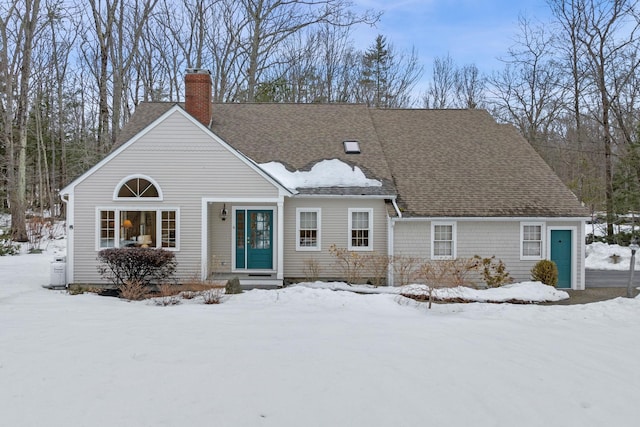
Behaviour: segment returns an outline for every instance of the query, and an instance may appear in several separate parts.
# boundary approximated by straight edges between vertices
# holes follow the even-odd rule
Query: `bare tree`
[[[455,101],[454,97],[456,93],[456,69],[453,60],[448,54],[447,56],[434,58],[432,73],[432,79],[426,92],[424,99],[425,107],[438,109],[449,108],[453,106]]]
[[[564,87],[553,53],[551,36],[547,34],[543,26],[532,27],[528,20],[521,18],[520,22],[521,34],[517,44],[510,49],[504,70],[493,75],[490,79],[491,90],[494,97],[494,111],[502,120],[513,123],[533,146],[539,149],[546,144],[555,119],[563,107],[564,95]]]
[[[640,47],[637,33],[640,24],[636,13],[638,4],[637,0],[575,0],[570,6],[582,17],[580,21],[581,27],[576,38],[584,50],[587,60],[587,78],[594,89],[593,94],[598,107],[593,113],[600,125],[604,152],[605,174],[605,192],[608,228],[607,235],[613,236],[614,208],[613,171],[613,152],[616,141],[613,125],[612,110],[621,97],[620,88],[625,86],[635,75],[640,65],[640,59],[635,53]]]
[[[378,20],[379,15],[368,12],[360,17],[348,12],[349,3],[344,0],[241,0],[243,11],[248,20],[246,40],[242,45],[246,58],[246,100],[252,102],[255,98],[257,84],[265,70],[274,64],[278,57],[276,53],[282,42],[293,34],[315,24],[324,23],[344,25],[349,26],[364,22],[372,23]]]
[[[4,19],[0,19],[0,37],[2,41],[0,56],[0,79],[4,84],[3,103],[2,107],[3,115],[2,123],[3,141],[7,150],[7,171],[8,191],[12,221],[12,237],[17,241],[26,241],[28,236],[26,230],[26,213],[27,201],[26,196],[27,126],[29,111],[29,96],[32,61],[32,54],[36,36],[40,28],[40,0],[31,1],[15,1],[2,10]],[[14,128],[16,136],[14,140]]]
[[[469,64],[457,69],[455,75],[455,95],[458,107],[472,109],[483,108],[486,102],[486,78],[482,76],[479,70],[475,64]]]
[[[88,40],[87,46],[91,46],[90,40],[94,37],[99,47],[93,53],[93,57],[84,58],[92,68],[95,59],[97,63],[96,77],[99,93],[99,104],[98,153],[103,154],[109,150],[115,142],[119,130],[122,124],[122,109],[126,102],[126,88],[129,83],[129,73],[138,53],[139,44],[150,15],[158,0],[150,0],[138,1],[131,4],[122,0],[89,0],[90,13],[92,18],[93,26],[92,37],[87,34]]]

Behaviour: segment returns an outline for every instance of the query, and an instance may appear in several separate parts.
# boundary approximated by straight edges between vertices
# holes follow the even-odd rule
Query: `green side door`
[[[558,279],[557,288],[571,288],[572,278],[572,255],[571,250],[572,234],[572,230],[551,230],[551,236],[550,259],[556,263],[558,270]]]

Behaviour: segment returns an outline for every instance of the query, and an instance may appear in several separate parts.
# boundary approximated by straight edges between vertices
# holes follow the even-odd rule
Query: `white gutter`
[[[391,200],[395,210],[399,218],[402,218],[402,213],[399,208],[396,202],[396,198],[392,198]]]

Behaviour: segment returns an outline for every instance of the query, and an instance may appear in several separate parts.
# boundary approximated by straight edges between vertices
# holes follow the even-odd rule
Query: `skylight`
[[[346,140],[348,141],[343,141],[345,153],[348,154],[360,154],[361,152],[359,144],[359,142],[354,140]]]

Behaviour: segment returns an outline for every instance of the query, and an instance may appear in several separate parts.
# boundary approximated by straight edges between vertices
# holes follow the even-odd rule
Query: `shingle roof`
[[[408,216],[420,216],[483,217],[487,216],[514,217],[563,217],[588,216],[587,211],[525,139],[511,125],[498,125],[485,110],[370,110],[390,166],[399,195],[399,203]]]
[[[319,161],[326,159],[339,159],[348,164],[360,167],[367,177],[382,181],[382,187],[315,189],[300,189],[303,193],[334,194],[366,194],[395,195],[396,191],[393,185],[389,168],[367,107],[362,105],[320,104],[224,104],[213,104],[213,117],[212,130],[225,141],[258,163],[265,163],[275,161],[282,163],[292,171],[299,170],[308,170]],[[358,140],[361,148],[361,154],[346,154],[342,143],[346,140]]]
[[[512,126],[498,125],[487,112],[482,110],[419,110],[409,109],[387,110],[370,109],[362,105],[340,104],[213,104],[212,131],[230,145],[258,163],[278,161],[292,170],[308,170],[318,161],[335,158],[361,168],[368,178],[379,179],[383,187],[302,189],[301,193],[321,194],[376,195],[398,195],[398,202],[406,217],[586,217],[587,211],[527,142]],[[124,142],[172,107],[172,103],[142,103],[118,139]],[[344,140],[358,140],[361,147],[361,154],[346,154],[343,145]]]
[[[173,107],[177,103],[161,102],[143,102],[136,106],[135,112],[127,123],[122,129],[117,136],[116,147],[128,141],[167,111]]]

